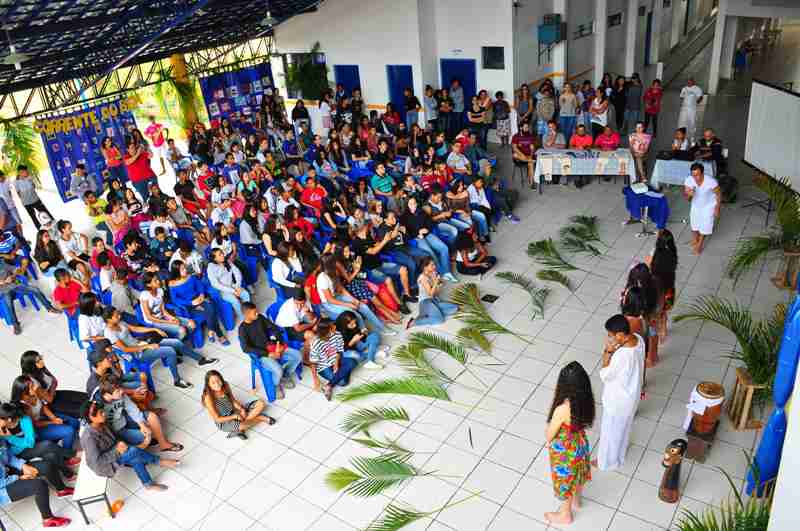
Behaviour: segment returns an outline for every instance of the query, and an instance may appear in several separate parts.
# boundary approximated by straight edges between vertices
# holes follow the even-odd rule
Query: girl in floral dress
[[[549,449],[553,485],[556,497],[563,502],[557,512],[546,512],[544,516],[546,521],[552,524],[570,524],[573,519],[573,508],[577,509],[580,505],[581,492],[585,483],[591,479],[590,446],[584,429],[592,425],[595,415],[595,408],[590,379],[582,365],[576,361],[572,361],[561,370],[550,411],[546,433]]]

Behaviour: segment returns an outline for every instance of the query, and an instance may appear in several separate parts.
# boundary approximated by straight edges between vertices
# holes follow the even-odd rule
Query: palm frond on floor
[[[364,408],[356,410],[345,417],[340,425],[343,430],[348,433],[353,433],[362,432],[367,433],[372,426],[380,422],[409,421],[409,416],[406,410],[402,408],[379,407],[377,408]]]
[[[517,333],[498,323],[489,313],[480,298],[480,293],[476,284],[472,283],[465,283],[460,285],[451,292],[451,301],[459,306],[459,310],[455,317],[469,327],[484,335],[491,334],[504,335],[512,335],[527,343],[531,343],[524,335]]]
[[[563,286],[571,292],[574,292],[574,288],[569,277],[559,271],[553,270],[539,270],[536,275],[539,280],[561,284]]]
[[[532,258],[538,263],[550,269],[558,271],[572,271],[580,269],[567,261],[561,254],[552,239],[547,239],[530,242],[527,249],[528,256]]]
[[[506,282],[516,286],[528,293],[531,299],[532,309],[531,321],[538,316],[544,317],[544,308],[546,299],[550,291],[548,288],[537,288],[534,281],[523,275],[517,273],[505,271],[497,273],[496,277]]]
[[[415,477],[432,475],[430,472],[421,472],[407,462],[411,455],[390,454],[385,456],[375,457],[355,457],[351,459],[352,469],[341,467],[329,472],[324,479],[330,488],[360,497],[369,497],[377,495],[389,488],[403,483]]]
[[[577,215],[570,217],[571,226],[578,228],[577,233],[584,237],[588,240],[600,243],[608,247],[608,246],[600,237],[597,216]]]
[[[425,512],[417,511],[407,506],[401,506],[394,503],[387,506],[381,518],[373,522],[365,531],[397,531],[417,521],[451,508],[467,501],[481,494],[483,492],[477,492],[459,500],[450,503],[434,510]]]
[[[414,377],[408,377],[406,378],[396,378],[388,379],[376,382],[369,382],[347,389],[336,395],[338,400],[344,402],[361,399],[372,395],[381,394],[390,394],[411,395],[420,396],[449,401],[450,399],[447,392],[438,381],[430,379]]]
[[[402,345],[394,350],[393,357],[397,360],[401,367],[407,371],[410,376],[434,381],[441,380],[450,383],[454,381],[442,371],[433,365],[423,351],[417,348],[412,348],[407,345]]]
[[[464,348],[470,348],[486,354],[491,355],[492,347],[491,341],[484,334],[477,330],[469,327],[465,327],[460,329],[459,329],[456,335],[459,342]]]
[[[433,350],[439,351],[444,353],[462,365],[466,365],[469,361],[468,354],[461,344],[450,341],[443,337],[430,332],[415,332],[409,335],[408,344],[409,348],[416,349],[421,349],[422,351]]]
[[[414,452],[399,445],[394,441],[389,440],[388,438],[383,441],[378,440],[371,436],[365,437],[357,437],[351,438],[351,440],[364,446],[370,448],[377,450],[382,450],[388,452],[381,457],[396,455],[414,454]]]
[[[560,241],[563,248],[574,254],[586,254],[595,257],[600,257],[603,253],[596,247],[584,239],[571,235],[563,236]]]

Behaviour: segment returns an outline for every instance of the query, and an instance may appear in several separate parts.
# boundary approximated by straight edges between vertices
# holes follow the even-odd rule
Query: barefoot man
[[[703,249],[705,237],[712,234],[715,221],[720,216],[721,200],[721,191],[717,180],[710,176],[705,175],[703,165],[695,162],[691,167],[691,176],[686,178],[684,185],[684,194],[691,203],[690,218],[691,229],[693,233],[692,246],[694,253],[699,255]]]
[[[623,465],[628,445],[634,417],[640,400],[644,359],[644,341],[639,335],[631,332],[628,320],[620,313],[608,319],[605,325],[607,337],[602,357],[602,367],[598,373],[603,382],[601,431],[598,447],[596,464],[600,470],[614,470]]]

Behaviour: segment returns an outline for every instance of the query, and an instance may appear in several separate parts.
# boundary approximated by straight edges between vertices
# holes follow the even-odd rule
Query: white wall
[[[606,45],[606,61],[604,72],[611,72],[613,77],[617,75],[624,75],[625,57],[625,48],[627,17],[627,0],[608,0],[608,11],[607,15],[610,16],[621,12],[623,16],[622,24],[607,28]],[[597,22],[607,24],[607,20]]]
[[[358,64],[364,99],[369,104],[384,104],[389,100],[386,64],[411,65],[415,92],[421,95],[423,86],[418,9],[417,0],[329,0],[321,5],[317,12],[303,14],[292,18],[275,28],[275,41],[279,53],[308,52],[315,42],[319,41],[329,67],[329,76],[333,82],[333,64]]]
[[[515,22],[513,27],[516,34],[518,58],[516,62],[517,68],[514,74],[514,86],[518,86],[522,83],[539,80],[552,71],[552,66],[546,60],[546,55],[542,59],[542,64],[539,64],[538,53],[538,25],[543,22],[543,16],[553,12],[552,0],[524,0],[521,6],[515,9]],[[493,0],[499,3],[505,0]]]
[[[574,83],[593,78],[593,72],[584,72],[594,66],[594,37],[590,35],[574,40],[573,35],[577,26],[588,23],[594,19],[595,4],[593,0],[570,0],[568,6],[568,29],[569,39],[567,56],[568,76]],[[579,74],[579,78],[572,79]]]
[[[441,86],[440,74],[439,59],[474,59],[476,63],[477,83],[478,90],[485,89],[492,93],[501,90],[510,95],[514,88],[513,69],[514,62],[513,37],[511,31],[513,25],[512,2],[508,0],[497,0],[490,2],[482,0],[421,0],[434,6],[435,14],[435,47],[439,57],[435,57],[436,79],[434,86]],[[504,48],[505,70],[487,70],[482,68],[482,46],[500,46]]]
[[[437,24],[435,4],[432,0],[418,0],[418,6],[420,37],[422,75],[423,85],[430,85],[435,88],[439,86],[439,74],[437,30]]]
[[[776,7],[754,6],[752,0],[728,0],[728,14],[735,16],[773,18],[793,18],[800,17],[800,2],[795,1],[783,2],[788,5],[793,5],[796,7]]]

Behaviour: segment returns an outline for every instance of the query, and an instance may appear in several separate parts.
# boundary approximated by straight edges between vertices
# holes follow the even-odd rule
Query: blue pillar
[[[775,407],[764,430],[753,464],[754,470],[748,471],[747,486],[747,493],[752,494],[755,488],[758,496],[762,496],[764,483],[774,480],[778,472],[787,426],[785,406],[792,394],[793,390],[800,352],[800,297],[796,297],[793,303],[787,312],[784,327],[784,331],[778,355],[778,365],[773,387],[773,396]],[[756,473],[759,481],[756,486]],[[794,407],[800,407],[798,403]]]

